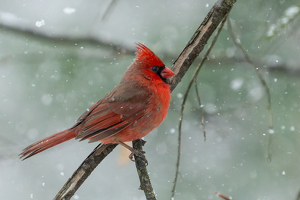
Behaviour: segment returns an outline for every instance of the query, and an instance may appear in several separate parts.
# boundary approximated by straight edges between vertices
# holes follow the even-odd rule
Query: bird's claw
[[[134,157],[134,153],[132,153],[129,155],[129,159],[134,162],[135,162]]]
[[[137,160],[134,159],[134,155],[136,155],[136,156],[141,158],[145,163],[147,166],[148,164],[148,162],[144,154],[145,154],[145,151],[142,151],[138,152],[133,152],[129,155],[129,159],[134,162]]]

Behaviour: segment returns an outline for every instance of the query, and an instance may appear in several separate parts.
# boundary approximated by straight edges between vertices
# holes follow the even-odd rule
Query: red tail
[[[39,141],[25,148],[19,155],[24,160],[47,149],[57,145],[61,143],[69,140],[76,137],[75,129],[68,129],[50,136]]]

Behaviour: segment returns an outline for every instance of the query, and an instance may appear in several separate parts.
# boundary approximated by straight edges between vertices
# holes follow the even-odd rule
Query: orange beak
[[[160,74],[162,78],[165,78],[170,77],[175,75],[173,71],[166,67],[161,71],[161,73]]]

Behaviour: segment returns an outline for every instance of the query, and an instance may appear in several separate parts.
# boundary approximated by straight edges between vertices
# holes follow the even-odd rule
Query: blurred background
[[[0,169],[0,199],[20,200],[35,199],[53,199],[62,186],[82,162],[98,144],[72,140],[35,156],[23,162],[19,160],[18,155],[23,148],[45,137],[70,127],[84,111],[118,84],[123,74],[134,58],[134,42],[142,42],[158,55],[169,68],[173,63],[213,5],[216,0],[154,1],[113,1],[109,0],[71,1],[58,1],[0,0],[0,7]],[[197,80],[201,101],[204,106],[207,140],[204,141],[201,123],[201,115],[194,88],[190,92],[185,108],[182,135],[182,157],[175,199],[221,199],[213,193],[219,192],[236,200],[246,199],[269,200],[296,200],[300,187],[300,135],[300,101],[300,57],[299,0],[251,1],[236,1],[230,16],[233,31],[251,58],[258,66],[270,90],[274,124],[274,130],[269,130],[270,117],[267,108],[267,95],[259,79],[254,66],[246,60],[243,53],[233,42],[226,24],[208,60],[201,70]],[[158,199],[170,199],[174,179],[177,151],[178,121],[182,100],[194,70],[204,55],[203,51],[172,94],[172,100],[168,115],[162,125],[144,138],[148,142],[144,148],[149,164],[148,168],[151,180]],[[127,156],[122,154],[121,148],[117,147],[95,170],[71,199],[113,199],[136,200],[145,199],[143,192],[138,190],[139,182],[134,163],[128,161]],[[272,159],[268,162],[268,152],[272,152]]]

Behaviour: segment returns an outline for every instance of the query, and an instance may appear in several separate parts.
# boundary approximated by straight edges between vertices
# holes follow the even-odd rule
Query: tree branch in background
[[[112,11],[116,4],[117,0],[111,0],[108,5],[106,9],[104,14],[102,15],[101,20],[101,21],[107,18],[108,15],[111,14]]]
[[[297,196],[296,199],[296,200],[300,200],[300,191],[299,191]]]
[[[4,24],[6,23],[0,21],[0,29],[14,33],[21,34],[26,37],[31,37],[37,40],[55,42],[61,44],[69,45],[82,44],[87,44],[96,45],[101,47],[105,49],[112,49],[115,51],[120,52],[120,50],[125,50],[121,53],[134,54],[136,50],[133,45],[132,47],[124,46],[121,44],[117,44],[113,41],[111,41],[99,38],[94,37],[89,35],[87,36],[80,37],[65,35],[58,35],[46,34],[38,30],[33,29],[24,27],[20,28],[20,27],[8,24]]]
[[[201,123],[203,131],[204,142],[205,140],[206,142],[206,132],[204,118],[204,113],[203,106],[201,102],[199,93],[197,84],[197,80],[195,77],[194,82],[195,90],[199,106],[201,114]],[[206,58],[205,60],[207,60]]]
[[[225,200],[234,200],[226,196],[221,193],[217,192],[215,192],[215,194]]]
[[[236,0],[218,0],[217,2],[210,11],[193,36],[175,62],[172,68],[176,75],[168,80],[170,86],[171,92],[176,87],[183,77],[193,62],[203,49],[208,40],[212,34],[216,29],[221,22],[229,12]],[[79,187],[97,166],[112,150],[117,145],[111,144],[106,144],[108,145],[98,146],[81,165],[74,173],[55,198],[55,200],[65,199],[66,200],[70,199]],[[141,173],[141,177],[146,177],[148,171],[138,169]],[[137,149],[138,146],[141,147],[141,143],[139,144],[135,144]],[[90,172],[85,174],[85,171]],[[101,154],[104,156],[98,156]],[[142,185],[145,183],[141,183],[141,187]],[[137,157],[137,162],[139,159]],[[83,172],[84,176],[82,174]]]
[[[253,61],[252,60],[247,52],[243,47],[240,41],[235,35],[233,31],[232,26],[230,20],[227,21],[228,26],[228,30],[231,37],[235,45],[239,48],[240,48],[244,55],[247,62],[251,64],[255,69],[259,79],[261,83],[264,88],[267,95],[267,109],[269,113],[269,133],[268,152],[268,161],[271,161],[272,159],[272,153],[271,149],[272,143],[272,138],[274,133],[273,124],[273,116],[271,106],[271,98],[270,91],[265,80],[264,79],[262,74],[259,69],[258,65]]]

